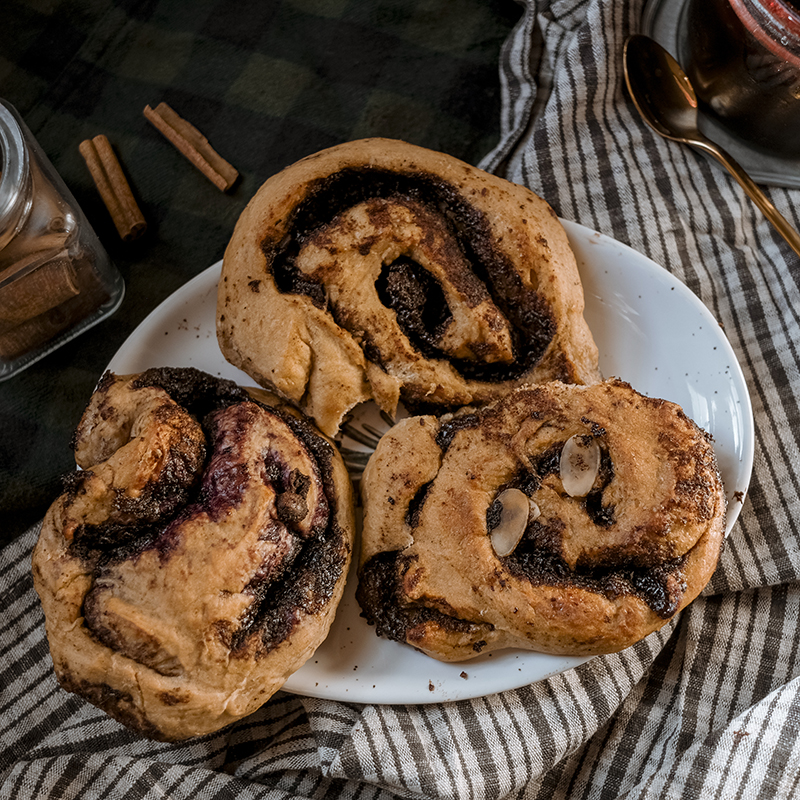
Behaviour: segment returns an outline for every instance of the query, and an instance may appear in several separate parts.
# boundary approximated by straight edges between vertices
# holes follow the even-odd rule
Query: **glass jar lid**
[[[4,104],[0,101],[0,248],[4,247],[15,234],[24,218],[26,207],[30,205],[30,201],[28,189],[29,175],[28,151],[20,128],[14,116]]]

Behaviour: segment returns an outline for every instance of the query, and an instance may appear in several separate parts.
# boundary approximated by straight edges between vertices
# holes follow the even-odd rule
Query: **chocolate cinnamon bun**
[[[599,381],[596,347],[583,318],[584,298],[576,263],[562,225],[548,204],[532,192],[443,154],[394,140],[370,139],[340,145],[307,157],[267,180],[242,213],[225,253],[218,297],[218,339],[224,356],[260,384],[299,404],[323,431],[333,436],[350,408],[370,398],[392,416],[400,400],[415,411],[438,411],[488,402],[520,384],[559,380],[576,384]]]
[[[152,369],[133,376],[104,375],[75,432],[74,447],[79,470],[65,478],[65,491],[48,510],[33,557],[34,584],[42,603],[52,658],[59,683],[130,727],[156,740],[177,740],[212,732],[256,710],[308,659],[327,634],[342,593],[353,544],[354,524],[351,482],[336,448],[300,415],[260,390],[255,398],[235,384],[192,369]]]
[[[588,655],[619,651],[661,627],[700,593],[715,568],[724,534],[725,497],[710,439],[673,403],[643,396],[619,379],[587,386],[554,383],[520,388],[485,408],[453,415],[411,417],[397,424],[382,438],[362,477],[364,517],[357,597],[365,616],[381,636],[407,643],[442,661],[460,661],[507,646],[557,654]]]

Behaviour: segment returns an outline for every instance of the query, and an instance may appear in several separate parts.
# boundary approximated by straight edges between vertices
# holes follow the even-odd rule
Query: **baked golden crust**
[[[577,267],[563,227],[547,203],[524,187],[510,183],[449,156],[395,140],[369,139],[339,145],[305,158],[267,180],[242,213],[225,253],[218,297],[217,335],[224,356],[258,382],[296,403],[329,435],[335,434],[348,410],[371,397],[391,416],[401,398],[409,407],[446,409],[493,400],[518,384],[553,380],[588,383],[599,380],[596,347],[583,318],[584,299]]]
[[[151,370],[136,376],[104,376],[74,435],[77,462],[82,469],[67,480],[67,490],[48,510],[33,557],[34,585],[41,599],[55,672],[61,685],[89,700],[123,723],[153,739],[178,740],[212,732],[258,709],[313,653],[326,636],[342,594],[353,544],[354,518],[351,482],[337,449],[296,412],[286,413],[283,403],[258,391],[255,401],[241,388],[191,369]]]
[[[620,380],[610,380],[590,387],[554,383],[520,388],[485,409],[445,417],[419,416],[403,420],[385,434],[368,464],[361,481],[364,517],[357,597],[368,620],[376,624],[378,634],[409,643],[435,658],[455,662],[508,646],[560,654],[589,655],[619,651],[661,627],[700,592],[714,571],[724,535],[725,495],[709,439],[675,404],[645,397]],[[522,523],[506,512],[516,503],[522,503]],[[573,460],[574,446],[582,452]]]

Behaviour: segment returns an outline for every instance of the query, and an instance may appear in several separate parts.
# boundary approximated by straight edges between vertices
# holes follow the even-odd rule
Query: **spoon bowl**
[[[628,38],[624,46],[625,77],[629,93],[639,113],[651,127],[663,137],[676,141],[687,142],[699,135],[698,118],[698,102],[693,86],[678,63],[669,52],[646,36],[635,35]]]
[[[643,120],[660,136],[673,141],[686,144],[713,157],[731,174],[787,242],[796,254],[800,255],[800,236],[738,163],[726,151],[710,140],[699,130],[697,97],[691,82],[678,63],[661,45],[651,38],[640,34],[634,34],[626,40],[623,51],[623,61],[625,80],[630,97]]]

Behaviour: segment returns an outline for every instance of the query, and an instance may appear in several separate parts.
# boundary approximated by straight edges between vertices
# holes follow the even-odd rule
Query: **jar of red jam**
[[[740,139],[770,154],[790,157],[800,155],[800,4],[786,0],[689,0],[684,11],[680,58],[695,88],[703,111]]]
[[[9,378],[115,311],[124,296],[124,283],[72,195],[14,108],[0,99],[0,381]]]

